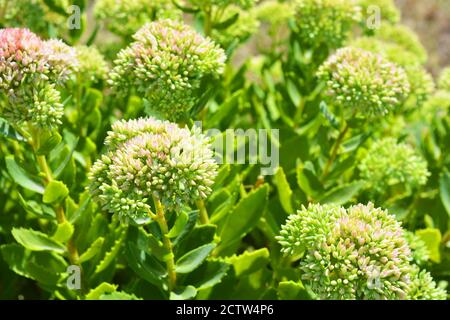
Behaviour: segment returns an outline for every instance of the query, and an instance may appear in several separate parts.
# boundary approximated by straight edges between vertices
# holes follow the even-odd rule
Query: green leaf
[[[31,253],[21,246],[17,244],[8,244],[0,247],[0,251],[4,260],[9,266],[12,271],[22,276],[39,282],[48,286],[55,286],[60,279],[62,271],[68,267],[64,265],[64,261],[61,262],[60,260],[49,253],[39,252],[35,252]]]
[[[441,175],[439,182],[440,190],[440,198],[448,215],[450,216],[450,175],[448,171],[444,171]]]
[[[12,127],[10,125],[7,120],[4,119],[0,117],[0,135],[19,141],[25,141],[25,139]]]
[[[63,182],[54,180],[49,182],[49,183],[45,189],[43,196],[43,202],[47,204],[53,204],[60,203],[68,196],[69,192],[68,188],[67,187]]]
[[[238,241],[254,228],[263,214],[265,209],[268,197],[269,188],[268,184],[264,184],[263,186],[251,192],[246,196],[240,200],[228,217],[220,232],[221,241],[220,245],[221,249],[229,246]]]
[[[119,238],[115,241],[112,247],[105,255],[102,261],[98,264],[96,268],[95,273],[99,273],[105,270],[114,260],[118,254],[126,235],[126,229],[124,229],[121,234]]]
[[[72,158],[74,152],[79,140],[79,138],[77,137],[73,144],[72,148],[70,150],[67,154],[66,156],[53,173],[54,178],[57,179],[63,172],[66,167],[69,163]]]
[[[293,211],[292,202],[292,195],[293,193],[287,180],[284,171],[282,167],[279,167],[274,177],[274,181],[276,186],[277,186],[279,196],[281,204],[283,208],[287,213],[292,214],[294,210]]]
[[[61,254],[65,252],[65,248],[63,245],[52,239],[45,234],[34,230],[21,228],[12,228],[12,234],[16,241],[23,246],[28,249],[32,251],[52,251]]]
[[[194,271],[188,275],[188,277],[185,283],[193,284],[198,290],[202,290],[210,288],[221,282],[223,278],[227,273],[228,269],[229,271],[230,264],[222,261],[207,261]]]
[[[225,101],[212,116],[208,119],[207,124],[207,128],[214,128],[214,127],[219,125],[224,118],[232,113],[234,109],[238,107],[240,98],[243,93],[243,90],[238,90]]]
[[[142,300],[142,299],[137,297],[133,294],[131,294],[119,291],[117,291],[115,292],[102,294],[99,298],[99,300]]]
[[[102,237],[98,237],[90,246],[79,258],[78,263],[83,263],[90,260],[91,259],[100,253],[105,239]]]
[[[269,261],[270,254],[266,247],[252,252],[246,251],[242,254],[238,256],[234,255],[225,259],[225,261],[233,265],[235,271],[236,277],[246,276],[255,272],[264,267],[268,265]]]
[[[184,288],[170,293],[170,300],[186,300],[194,298],[196,296],[197,292],[196,288],[192,286],[188,286]]]
[[[320,203],[333,203],[339,205],[345,204],[354,198],[364,186],[364,182],[360,181],[356,181],[351,183],[339,186],[333,189],[328,192],[321,198]]]
[[[142,228],[131,228],[129,231],[129,235],[128,237],[129,241],[135,241],[139,249],[147,253],[147,254],[155,256],[155,257],[163,262],[168,252],[164,247],[162,242],[156,238],[153,234],[147,232]]]
[[[169,238],[173,238],[176,237],[181,234],[189,219],[189,218],[188,214],[184,211],[181,211],[175,222],[174,226],[171,229],[167,235]]]
[[[131,237],[128,238],[125,245],[125,256],[127,260],[129,267],[140,277],[159,288],[162,288],[164,282],[160,279],[167,276],[167,272],[164,266],[157,260],[152,256],[148,254],[143,250],[139,248],[137,241],[137,233],[130,232]]]
[[[16,162],[13,155],[9,155],[5,157],[6,167],[9,174],[14,181],[15,182],[24,188],[38,193],[43,194],[44,192],[44,187],[30,179],[27,174]]]
[[[218,30],[222,30],[226,29],[235,23],[236,23],[239,17],[239,13],[235,13],[234,15],[222,22],[214,24],[213,27],[213,28]]]
[[[95,109],[99,108],[102,102],[103,97],[102,93],[98,90],[97,89],[89,88],[87,91],[84,103],[83,104],[83,112],[88,113],[92,112]]]
[[[42,142],[41,145],[37,151],[37,155],[47,155],[60,143],[61,143],[62,139],[61,135],[57,132],[50,132],[48,131],[44,133],[42,139],[41,137]]]
[[[323,188],[314,170],[313,166],[311,162],[308,161],[303,164],[299,164],[297,167],[297,182],[302,191],[307,195],[314,198],[315,195],[323,190]]]
[[[213,242],[216,234],[217,226],[209,224],[207,225],[199,225],[195,227],[179,245],[175,247],[175,255],[182,255],[191,250],[206,244]]]
[[[187,253],[177,260],[175,270],[178,273],[188,273],[194,270],[207,258],[210,253],[216,246],[215,244],[208,244],[197,248]]]
[[[322,101],[319,106],[319,108],[323,115],[331,125],[333,128],[338,129],[340,128],[340,124],[338,119],[337,118],[328,108],[327,104],[323,101]]]
[[[99,300],[102,295],[106,294],[110,294],[116,292],[118,286],[104,282],[98,286],[90,291],[86,296],[85,299],[88,300]]]
[[[301,94],[298,90],[296,86],[291,80],[287,80],[286,87],[288,94],[294,106],[298,107],[302,98]]]
[[[58,242],[63,243],[67,242],[72,236],[74,231],[74,227],[70,222],[66,221],[64,223],[58,224],[57,228],[54,235],[53,234],[52,239]]]
[[[430,253],[430,260],[436,263],[440,263],[441,261],[440,246],[442,238],[442,236],[440,230],[438,229],[427,228],[427,229],[418,230],[415,232],[418,237],[425,242],[426,245]]]
[[[311,298],[309,294],[303,285],[303,284],[292,281],[284,281],[279,283],[278,290],[277,289],[278,296],[280,300],[311,300]]]

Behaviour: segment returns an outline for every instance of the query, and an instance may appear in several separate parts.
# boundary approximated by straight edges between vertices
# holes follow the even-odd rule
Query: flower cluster
[[[109,69],[108,65],[103,56],[95,47],[81,46],[76,46],[76,52],[79,63],[78,72],[83,80],[94,82],[106,79]]]
[[[61,123],[60,119],[63,113],[62,105],[60,101],[60,95],[55,86],[67,80],[70,74],[76,70],[78,63],[74,49],[57,40],[44,41],[27,29],[10,28],[8,29],[0,29],[0,88],[2,92],[1,97],[3,102],[0,106],[0,114],[16,125],[28,121],[39,127],[51,127]]]
[[[169,19],[178,20],[181,18],[182,12],[174,6],[172,0],[135,0],[131,1],[127,0],[100,0],[96,2],[94,10],[96,18],[104,22],[107,28],[112,32],[119,35],[128,37],[134,34],[145,23],[160,19]]]
[[[443,289],[437,286],[430,273],[425,270],[421,270],[418,268],[414,268],[414,273],[411,284],[409,286],[408,299],[415,300],[447,300],[447,292]]]
[[[360,48],[380,55],[384,58],[396,64],[404,69],[407,75],[410,86],[410,97],[415,98],[411,104],[416,107],[423,104],[434,90],[435,86],[432,77],[423,66],[427,59],[427,55],[426,51],[420,42],[416,34],[407,27],[400,25],[396,25],[382,24],[373,37],[362,37],[350,43],[352,47]]]
[[[303,252],[299,266],[302,273],[302,281],[321,299],[426,299],[432,297],[442,297],[441,290],[433,287],[431,276],[417,275],[415,266],[411,264],[411,251],[405,238],[405,234],[399,222],[385,210],[375,207],[370,203],[366,205],[357,205],[346,209],[333,205],[310,204],[308,208],[304,207],[295,214],[290,216],[277,239],[286,253],[290,254]]]
[[[333,97],[337,104],[363,117],[383,115],[392,110],[402,103],[409,93],[410,87],[407,77],[403,69],[386,60],[379,55],[361,49],[350,47],[340,49],[333,55],[319,68],[318,77],[326,83],[329,95]]]
[[[383,23],[376,31],[375,36],[376,38],[389,43],[389,42],[398,45],[408,52],[413,53],[416,57],[418,62],[422,64],[427,61],[427,54],[426,50],[421,43],[416,33],[409,28],[403,25],[394,25]]]
[[[120,52],[110,75],[110,82],[116,90],[120,92],[127,88],[134,87],[136,91],[144,95],[152,109],[170,119],[175,120],[188,111],[195,105],[199,98],[202,81],[210,77],[217,77],[223,73],[226,57],[224,51],[210,40],[201,36],[190,27],[170,20],[164,20],[150,23],[141,28],[134,36],[135,42]]]
[[[427,262],[430,258],[430,252],[425,242],[418,236],[412,232],[407,231],[405,234],[406,239],[411,250],[414,263],[418,265],[422,265]]]
[[[105,142],[109,151],[95,163],[89,175],[90,181],[90,190],[108,211],[119,214],[121,218],[138,222],[143,220],[147,217],[152,197],[158,198],[169,211],[184,205],[188,205],[196,200],[206,198],[211,191],[211,187],[217,173],[217,165],[213,158],[213,154],[209,146],[209,139],[205,136],[195,127],[191,130],[184,128],[179,128],[176,124],[151,118],[122,121],[115,122]]]
[[[362,13],[362,26],[365,31],[372,31],[378,29],[377,21],[373,19],[380,17],[382,21],[386,23],[397,24],[400,20],[400,12],[396,6],[393,0],[358,0],[356,5],[360,6]]]
[[[425,160],[417,154],[413,148],[407,144],[403,143],[398,143],[394,138],[385,138],[376,142],[371,146],[362,160],[358,167],[360,171],[362,179],[366,181],[368,189],[375,194],[386,194],[395,190],[405,192],[410,192],[420,186],[426,184],[428,177],[430,174],[427,169],[427,164]]]
[[[450,92],[450,67],[446,67],[448,68],[443,69],[439,77],[438,85],[439,89],[443,90],[448,91]]]
[[[254,9],[255,14],[261,22],[262,21],[267,22],[273,25],[280,25],[287,22],[291,18],[293,17],[295,13],[293,7],[293,3],[289,2],[279,2],[275,0],[270,0],[263,2]]]
[[[406,293],[410,282],[410,250],[404,237],[403,231],[399,223],[386,211],[376,208],[370,204],[366,206],[358,205],[346,209],[333,206],[310,205],[309,208],[303,208],[283,226],[279,240],[284,249],[291,246],[292,241],[301,241],[305,247],[305,254],[300,263],[300,268],[302,272],[302,279],[320,299],[393,299],[406,297]],[[298,236],[291,240],[293,234]]]
[[[332,48],[338,48],[347,38],[351,29],[360,19],[360,9],[354,0],[297,0],[295,9],[296,15],[296,20],[297,28],[296,33],[303,44],[312,47],[320,47],[322,44]]]

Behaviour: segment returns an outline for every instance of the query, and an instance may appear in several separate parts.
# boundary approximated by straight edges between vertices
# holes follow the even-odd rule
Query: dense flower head
[[[375,30],[379,27],[376,22],[373,18],[380,18],[382,22],[393,24],[397,24],[400,20],[400,11],[396,6],[393,0],[358,0],[357,3],[361,8],[362,14],[362,25],[366,31],[371,31]]]
[[[276,0],[269,0],[263,2],[254,9],[255,14],[258,18],[258,19],[262,21],[267,22],[273,25],[279,25],[287,22],[291,18],[295,15],[293,3],[289,2],[279,2]]]
[[[448,117],[448,115],[450,108],[450,91],[437,90],[434,94],[430,96],[424,104],[420,111],[422,116],[430,122],[434,117],[439,118],[444,118]]]
[[[440,76],[439,75],[438,85],[439,89],[444,90],[450,92],[450,67],[449,67],[442,69]]]
[[[392,138],[384,138],[372,144],[358,167],[360,171],[362,179],[366,181],[368,190],[376,194],[386,194],[395,190],[405,192],[410,192],[420,186],[426,184],[428,177],[430,174],[427,169],[427,163],[411,146],[405,143],[397,143],[396,139]]]
[[[204,38],[189,26],[169,20],[164,20],[150,23],[141,28],[134,36],[135,42],[120,52],[110,75],[110,82],[116,90],[120,92],[134,86],[136,91],[144,95],[152,109],[171,119],[176,119],[191,109],[199,99],[202,80],[211,77],[215,78],[223,73],[226,56],[223,50],[208,38]]]
[[[123,36],[131,36],[145,24],[145,23],[161,19],[170,19],[177,20],[181,18],[182,14],[181,10],[177,9],[171,0],[97,0],[94,10],[96,18],[105,23],[106,27],[113,33]]]
[[[393,25],[384,23],[376,30],[375,37],[385,42],[397,44],[409,52],[413,53],[421,64],[425,63],[427,59],[427,53],[419,38],[416,33],[406,26],[402,25]]]
[[[425,242],[418,236],[412,232],[409,231],[405,233],[405,235],[406,239],[411,250],[414,263],[418,265],[422,265],[427,262],[430,258],[430,252]]]
[[[0,97],[3,102],[0,107],[0,113],[15,124],[27,121],[31,121],[34,125],[42,127],[51,127],[61,123],[62,107],[59,93],[54,85],[63,83],[76,70],[78,62],[74,50],[59,40],[52,40],[44,41],[36,35],[27,29],[13,28],[6,29],[0,29],[0,88],[2,92]]]
[[[401,104],[408,95],[410,87],[405,71],[401,68],[388,61],[379,55],[361,49],[350,47],[340,49],[333,55],[319,68],[318,77],[326,83],[328,93],[334,100],[339,105],[352,112],[364,117],[384,115]]]
[[[390,61],[403,68],[406,73],[410,87],[410,96],[416,98],[413,102],[414,106],[421,106],[433,92],[435,88],[433,77],[429,73],[422,65],[423,59],[426,59],[426,51],[422,57],[422,58],[418,55],[420,43],[417,44],[416,52],[410,51],[409,49],[412,45],[408,46],[400,41],[388,41],[388,39],[382,39],[375,36],[373,37],[361,37],[351,42],[350,46],[369,51],[375,54],[379,54],[385,59]],[[414,43],[416,41],[410,41]],[[404,42],[407,43],[406,39]]]
[[[211,191],[211,186],[217,173],[217,165],[213,158],[213,154],[209,146],[210,140],[195,127],[191,129],[180,128],[176,124],[151,118],[142,119],[115,122],[105,142],[109,151],[95,163],[89,175],[90,181],[90,189],[99,201],[110,212],[117,213],[125,220],[139,221],[144,219],[148,214],[152,197],[158,198],[168,210],[173,210],[185,205],[188,205],[197,200],[206,198]]]
[[[425,270],[421,270],[418,268],[414,268],[414,273],[411,284],[409,285],[408,294],[408,299],[413,300],[447,300],[447,292],[442,288],[438,287],[436,283],[433,279],[430,273]]]
[[[311,204],[308,208],[304,207],[291,217],[283,227],[278,239],[285,252],[289,252],[291,246],[298,246],[296,242],[301,242],[305,249],[305,254],[300,261],[299,267],[302,272],[302,281],[309,286],[319,299],[397,299],[406,298],[412,268],[410,264],[411,253],[404,236],[404,232],[399,222],[386,211],[375,207],[370,203],[366,205],[357,205],[346,209],[331,205]]]
[[[81,75],[82,79],[94,82],[100,80],[106,79],[109,69],[108,65],[103,55],[99,52],[97,48],[90,46],[85,46],[81,45],[76,47],[76,52],[79,63],[78,72]]]
[[[347,38],[350,31],[354,24],[360,20],[360,9],[354,0],[296,0],[296,19],[297,27],[296,34],[304,44],[314,47],[318,47],[322,45],[326,45],[332,48],[339,47]]]

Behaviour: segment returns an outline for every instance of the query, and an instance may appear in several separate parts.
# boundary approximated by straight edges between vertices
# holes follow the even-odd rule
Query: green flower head
[[[383,22],[393,24],[397,24],[400,20],[401,15],[393,0],[358,0],[357,5],[361,7],[362,15],[362,23],[363,29],[367,32],[375,30],[378,28],[376,19],[379,19]]]
[[[430,273],[425,270],[421,270],[418,268],[414,268],[414,276],[412,277],[412,281],[409,286],[408,295],[408,299],[413,300],[447,300],[447,291],[437,286]]]
[[[284,226],[278,239],[285,252],[291,253],[293,248],[303,247],[305,251],[299,266],[302,273],[302,281],[312,289],[319,299],[401,299],[407,297],[408,287],[411,282],[410,275],[412,269],[410,264],[411,252],[404,237],[404,233],[399,222],[386,211],[375,207],[371,203],[367,205],[357,205],[346,209],[335,206],[311,205],[298,211],[295,215],[290,217]]]
[[[358,167],[360,171],[361,177],[367,184],[367,187],[371,193],[380,195],[393,193],[397,191],[410,193],[411,191],[416,189],[420,186],[426,184],[428,178],[430,174],[427,169],[427,163],[412,147],[404,143],[398,143],[394,138],[385,138],[376,142],[371,146],[362,160]]]
[[[150,23],[141,28],[134,36],[135,42],[120,52],[115,62],[115,66],[110,74],[110,83],[117,92],[125,92],[132,87],[147,99],[152,110],[157,112],[170,119],[176,120],[191,109],[198,101],[202,93],[201,91],[202,80],[219,77],[223,73],[226,57],[224,51],[208,38],[204,38],[189,26],[169,20],[164,20]]]
[[[115,122],[105,141],[109,151],[95,163],[90,173],[90,190],[105,209],[113,213],[118,213],[121,218],[138,222],[146,219],[150,205],[152,197],[156,197],[169,211],[192,203],[196,200],[206,198],[211,191],[211,187],[217,173],[217,165],[213,158],[213,152],[209,147],[209,139],[205,136],[195,127],[191,130],[184,128],[179,128],[177,124],[150,118]]]
[[[167,19],[180,20],[182,15],[181,10],[177,9],[171,0],[98,0],[95,5],[94,12],[97,19],[103,22],[110,31],[121,36],[129,37],[142,27],[145,23],[161,19]]]
[[[319,68],[318,76],[327,86],[328,94],[336,104],[361,117],[368,117],[384,115],[394,109],[401,104],[408,95],[410,87],[405,71],[401,68],[386,60],[379,55],[360,49],[349,47],[340,49],[333,55]]]
[[[77,46],[76,49],[77,57],[79,61],[78,74],[80,74],[81,78],[88,81],[93,82],[106,79],[109,69],[108,65],[103,56],[95,47],[81,46]]]
[[[439,89],[444,90],[450,92],[450,67],[448,67],[443,69],[439,77],[438,84]]]
[[[302,43],[310,47],[318,47],[325,45],[331,48],[337,48],[346,40],[352,28],[360,19],[360,9],[353,0],[296,0],[296,21],[297,29],[295,32]]]

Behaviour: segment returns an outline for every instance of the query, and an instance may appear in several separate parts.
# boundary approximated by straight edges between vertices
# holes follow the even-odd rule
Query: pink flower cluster
[[[44,127],[50,127],[59,123],[63,112],[60,100],[60,95],[55,86],[61,84],[69,78],[70,74],[76,70],[78,63],[75,50],[58,39],[45,41],[29,30],[20,28],[0,29],[0,115],[6,118],[13,124],[30,121],[36,125]]]

